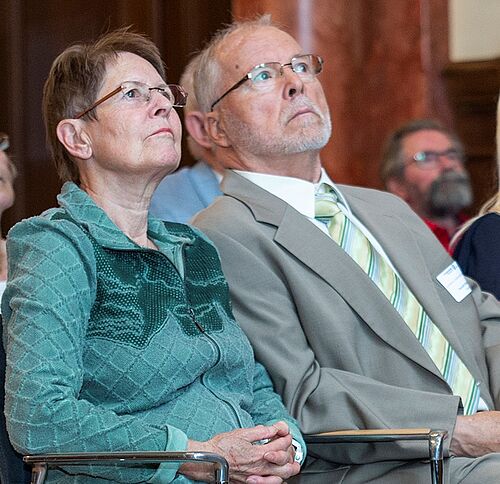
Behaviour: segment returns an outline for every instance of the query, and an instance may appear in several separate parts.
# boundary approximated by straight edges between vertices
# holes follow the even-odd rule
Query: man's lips
[[[303,115],[308,114],[314,114],[315,116],[316,112],[313,109],[309,108],[302,108],[295,112],[289,119],[289,121],[291,121],[296,118]]]
[[[159,135],[164,134],[168,134],[172,136],[173,136],[173,133],[171,129],[169,128],[163,128],[159,129],[150,135],[151,136]]]

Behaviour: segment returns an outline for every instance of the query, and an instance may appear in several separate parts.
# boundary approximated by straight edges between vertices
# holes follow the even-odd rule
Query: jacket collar
[[[118,228],[101,208],[97,206],[90,196],[73,182],[66,182],[57,198],[59,204],[75,221],[81,225],[104,247],[125,250],[136,249],[139,247]],[[148,218],[148,236],[157,242],[167,244],[192,243],[192,239],[188,236],[177,236],[170,234],[161,220],[149,215]]]

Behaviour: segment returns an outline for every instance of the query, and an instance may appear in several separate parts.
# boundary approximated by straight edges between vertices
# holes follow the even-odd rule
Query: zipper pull
[[[196,319],[194,311],[190,306],[188,309],[188,312],[193,322],[200,332],[203,333],[205,332],[204,328],[202,327]]]

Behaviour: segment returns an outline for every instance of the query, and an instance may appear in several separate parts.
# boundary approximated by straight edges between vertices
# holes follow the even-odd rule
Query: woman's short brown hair
[[[148,38],[140,34],[129,31],[127,27],[105,34],[95,41],[88,43],[78,43],[65,49],[54,61],[44,86],[43,99],[43,111],[47,140],[59,176],[63,182],[71,180],[79,184],[79,174],[77,166],[71,156],[59,141],[57,136],[56,129],[59,122],[64,119],[71,118],[94,103],[98,92],[102,85],[106,72],[108,61],[116,58],[120,52],[129,52],[137,55],[150,62],[165,81],[165,69],[157,46]],[[97,119],[95,111],[90,111],[86,116]]]

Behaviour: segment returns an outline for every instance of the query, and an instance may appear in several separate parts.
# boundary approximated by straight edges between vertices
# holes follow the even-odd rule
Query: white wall
[[[500,0],[449,0],[449,48],[450,60],[456,62],[474,60],[482,60],[500,57]]]

